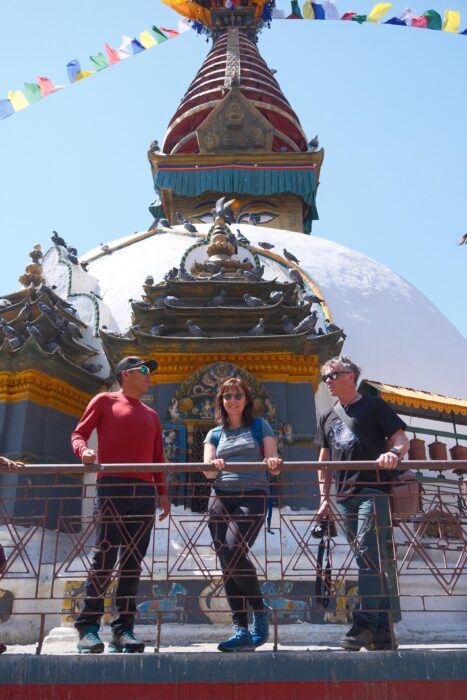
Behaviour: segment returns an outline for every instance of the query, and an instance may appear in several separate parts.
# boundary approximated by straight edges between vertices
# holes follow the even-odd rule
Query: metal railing
[[[184,507],[195,491],[202,489],[201,502],[209,487],[200,484],[198,475],[210,466],[197,463],[147,465],[27,465],[14,475],[0,465],[0,538],[7,560],[0,574],[0,620],[17,629],[16,637],[35,638],[39,654],[47,629],[60,623],[71,624],[82,606],[84,584],[90,571],[96,528],[103,516],[93,512],[95,485],[89,482],[89,475],[165,472],[178,506],[174,506],[168,519],[160,521],[156,518],[148,550],[142,562],[136,622],[156,626],[156,651],[161,641],[161,625],[173,622],[199,624],[229,623],[230,618],[218,554],[212,544],[208,512],[194,513]],[[368,572],[389,580],[389,612],[393,621],[405,620],[423,630],[422,615],[442,615],[439,622],[461,615],[467,620],[467,482],[462,475],[467,472],[467,461],[447,462],[404,462],[404,466],[416,471],[421,490],[420,510],[397,524],[390,518],[376,564],[368,561]],[[319,556],[320,541],[312,535],[317,522],[316,511],[282,506],[281,479],[274,479],[270,497],[264,502],[264,523],[249,554],[260,579],[262,596],[273,609],[274,645],[277,649],[281,625],[302,622],[347,624],[358,601],[357,581],[363,565],[355,560],[360,534],[349,544],[348,522],[333,505],[338,536],[325,543],[327,559],[322,563]],[[289,493],[303,488],[303,479],[293,480],[293,475],[305,471],[312,473],[322,469],[375,471],[375,462],[285,462],[281,469]],[[136,516],[122,517],[109,511],[105,517],[116,523],[125,546],[122,551],[131,554],[138,550],[138,539],[127,533]],[[110,619],[114,604],[115,580],[119,572],[117,562],[105,598],[104,622]],[[236,463],[232,466],[237,472],[264,469],[264,464]],[[317,569],[322,571],[324,589],[316,596]],[[378,499],[388,499],[387,494],[374,495],[374,512],[378,507]]]

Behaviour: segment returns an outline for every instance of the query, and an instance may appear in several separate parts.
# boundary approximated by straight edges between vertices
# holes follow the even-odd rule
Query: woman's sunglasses
[[[143,365],[140,366],[128,369],[124,371],[131,372],[136,371],[144,375],[148,375],[150,374],[150,370],[147,366]]]
[[[240,393],[224,393],[222,396],[223,400],[225,400],[229,401],[233,399],[238,401],[242,399],[245,395],[246,394]]]

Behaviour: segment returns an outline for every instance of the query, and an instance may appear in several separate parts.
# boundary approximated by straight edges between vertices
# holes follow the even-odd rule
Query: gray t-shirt
[[[242,427],[234,429],[221,429],[218,443],[215,434],[219,430],[211,429],[206,436],[204,443],[216,446],[216,458],[222,458],[227,462],[263,462],[262,446],[256,441],[251,427]],[[237,472],[230,470],[224,470],[218,473],[214,483],[216,489],[226,491],[263,489],[268,491],[268,476],[265,468],[258,471],[247,471]],[[263,438],[274,435],[271,426],[264,420],[260,419],[261,428],[255,431],[257,435],[261,432]]]

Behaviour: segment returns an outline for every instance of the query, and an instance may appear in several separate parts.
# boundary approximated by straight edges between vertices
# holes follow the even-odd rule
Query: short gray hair
[[[361,373],[361,369],[352,361],[350,357],[346,356],[337,356],[327,361],[322,367],[322,370],[326,368],[330,368],[332,369],[338,366],[347,371],[353,372],[355,376],[355,382],[356,384]]]

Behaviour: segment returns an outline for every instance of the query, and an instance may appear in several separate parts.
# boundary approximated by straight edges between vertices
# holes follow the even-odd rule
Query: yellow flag
[[[175,11],[191,20],[198,20],[208,26],[211,26],[211,15],[210,10],[187,0],[160,0],[165,4],[170,7]]]
[[[18,112],[30,105],[28,101],[24,95],[20,90],[14,91],[9,90],[8,94],[8,98],[12,105],[15,112]]]
[[[315,18],[314,13],[311,2],[310,0],[305,0],[302,10],[302,13],[303,19],[312,20],[316,19]]]
[[[157,45],[157,43],[153,37],[149,32],[148,30],[144,30],[144,31],[140,33],[140,42],[145,48],[146,49],[152,48],[152,47]]]
[[[373,22],[377,23],[388,11],[392,7],[392,3],[377,3],[373,8],[367,17],[367,21]]]
[[[76,82],[92,75],[96,72],[94,71],[81,71],[77,73],[75,77],[74,82]]]
[[[460,12],[458,11],[446,10],[444,14],[444,20],[442,28],[442,31],[455,33],[459,33],[460,23]]]

